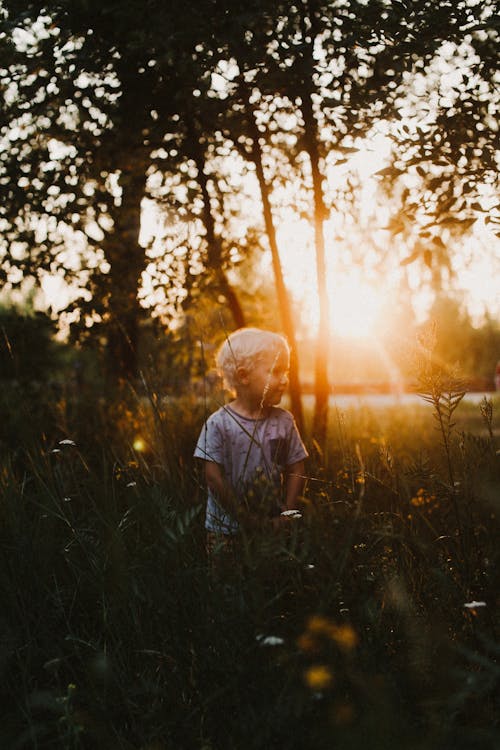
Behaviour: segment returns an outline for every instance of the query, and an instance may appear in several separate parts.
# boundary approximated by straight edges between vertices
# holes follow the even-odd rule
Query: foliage
[[[297,214],[316,215],[318,258],[320,227],[329,212],[345,211],[356,204],[359,189],[348,165],[361,136],[371,138],[379,128],[395,139],[395,166],[388,167],[388,190],[404,171],[414,181],[398,190],[402,212],[389,223],[396,236],[403,225],[411,259],[433,257],[433,267],[448,263],[450,251],[445,230],[458,222],[462,229],[484,210],[495,225],[489,198],[478,204],[481,182],[491,183],[494,138],[495,26],[490,3],[387,3],[377,0],[361,3],[254,0],[250,3],[198,0],[179,7],[172,3],[48,2],[3,0],[0,62],[4,79],[3,98],[1,180],[7,191],[2,206],[2,278],[10,285],[56,273],[74,285],[67,309],[80,337],[98,337],[97,324],[104,325],[118,368],[131,372],[143,305],[156,305],[168,317],[202,294],[232,307],[236,322],[244,312],[228,275],[248,255],[267,243],[255,194],[245,194],[241,173],[253,175],[256,147],[260,148],[272,210],[282,212],[281,188],[287,188]],[[457,49],[464,64],[462,81],[456,83],[450,107],[438,67]],[[145,201],[157,214],[156,238],[139,235]],[[431,105],[412,90],[415,77],[432,91],[431,107],[423,124],[419,107]],[[235,286],[245,287],[244,268]],[[338,185],[337,168],[347,169]]]
[[[3,454],[1,471],[0,578],[4,604],[1,620],[2,744],[7,747],[106,748],[328,748],[355,749],[389,747],[494,750],[500,737],[495,700],[499,682],[495,571],[498,565],[498,472],[496,402],[481,406],[490,428],[467,432],[468,411],[460,404],[448,440],[456,487],[450,497],[447,461],[429,407],[335,412],[325,453],[309,460],[305,513],[284,536],[264,531],[261,537],[243,539],[234,560],[221,551],[214,569],[206,561],[203,532],[204,489],[191,455],[198,429],[212,404],[201,399],[163,397],[145,382],[145,394],[101,394],[101,400],[75,392],[50,425],[33,419],[26,424],[27,443]],[[452,501],[461,512],[463,550],[460,546]]]
[[[477,327],[473,325],[462,300],[442,294],[438,295],[429,313],[429,322],[433,320],[435,327],[435,339],[434,352],[437,359],[449,365],[457,364],[468,382],[482,382],[490,388],[492,384],[493,377],[500,350],[500,329],[497,321],[487,315],[483,324]]]
[[[54,375],[57,368],[57,353],[60,359],[63,348],[54,341],[55,323],[48,315],[38,311],[20,311],[13,307],[0,307],[0,359],[2,363],[0,374],[0,380],[15,380],[19,382],[34,381],[42,381],[50,378],[51,370]]]
[[[5,2],[6,38],[15,50],[14,63],[5,55],[5,121],[2,136],[13,141],[2,160],[2,178],[9,191],[1,213],[6,226],[3,277],[15,286],[24,276],[57,273],[69,281],[77,280],[76,300],[66,308],[84,338],[96,323],[109,323],[107,332],[113,355],[124,372],[132,372],[138,324],[142,314],[136,297],[146,262],[145,248],[140,243],[141,202],[148,193],[145,182],[157,163],[170,159],[164,148],[166,131],[173,142],[170,152],[177,167],[175,143],[184,140],[179,114],[203,70],[194,64],[193,54],[200,34],[206,32],[202,23],[193,30],[187,16],[181,19],[180,10],[160,2],[145,13],[143,3],[127,3],[124,8],[100,3],[30,3],[27,7]],[[68,252],[69,245],[77,250],[77,255]],[[192,260],[186,260],[187,274]]]
[[[449,243],[469,231],[474,224],[484,221],[491,231],[491,241],[498,237],[499,221],[497,186],[498,166],[498,111],[499,107],[497,57],[499,28],[495,2],[486,2],[474,10],[469,3],[456,3],[450,12],[456,13],[457,26],[448,25],[449,37],[443,38],[435,58],[417,63],[411,92],[396,118],[395,126],[391,131],[393,150],[390,165],[379,172],[387,181],[387,190],[391,196],[397,195],[399,205],[390,222],[391,232],[408,241],[408,253],[404,263],[420,262],[431,271],[434,284],[439,290],[443,271],[451,272],[451,259],[448,250]],[[469,138],[475,132],[473,143]],[[444,5],[439,10],[446,12]]]

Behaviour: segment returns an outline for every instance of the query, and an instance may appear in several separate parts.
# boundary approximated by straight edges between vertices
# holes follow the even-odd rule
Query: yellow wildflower
[[[330,687],[333,681],[333,675],[327,666],[323,665],[313,665],[308,668],[304,674],[305,681],[308,687],[314,690],[320,690]]]
[[[416,496],[412,497],[410,501],[411,505],[417,507],[422,506],[429,505],[435,502],[436,496],[428,492],[423,488],[421,488],[417,491]]]
[[[307,629],[310,633],[321,634],[328,634],[331,624],[328,618],[318,615],[313,615],[309,620],[307,625]]]
[[[354,649],[358,642],[357,635],[352,627],[348,624],[344,624],[339,626],[333,625],[330,629],[330,636],[343,651],[350,651]]]
[[[354,630],[350,625],[346,624],[337,625],[327,618],[319,615],[315,615],[310,618],[308,622],[306,633],[299,637],[298,642],[299,647],[303,650],[314,650],[315,644],[313,636],[323,636],[332,640],[344,651],[350,651],[357,645],[358,639]]]

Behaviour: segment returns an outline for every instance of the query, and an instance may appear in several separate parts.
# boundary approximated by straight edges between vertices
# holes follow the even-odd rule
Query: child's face
[[[288,384],[289,356],[285,349],[275,353],[269,353],[264,355],[252,368],[248,374],[248,384],[249,394],[255,402],[267,406],[278,405]]]

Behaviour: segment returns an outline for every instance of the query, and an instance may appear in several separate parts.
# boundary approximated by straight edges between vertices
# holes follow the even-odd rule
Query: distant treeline
[[[368,389],[377,392],[414,390],[416,361],[422,348],[431,346],[437,362],[456,368],[470,390],[489,390],[494,388],[494,371],[500,356],[500,322],[487,315],[481,326],[474,326],[466,308],[456,300],[442,297],[437,299],[424,325],[409,323],[405,331],[388,329],[369,339],[352,339],[333,337],[330,354],[331,384],[337,392],[357,392]],[[20,383],[35,382],[43,383],[74,382],[79,387],[84,383],[97,382],[105,376],[104,354],[94,340],[88,347],[58,340],[56,323],[45,313],[0,307],[0,380]],[[141,372],[154,377],[156,387],[172,393],[217,388],[218,382],[213,367],[214,342],[202,342],[193,335],[188,323],[173,333],[157,327],[152,323],[142,328],[138,356]],[[297,345],[304,393],[313,391],[314,367],[314,341],[304,339]]]

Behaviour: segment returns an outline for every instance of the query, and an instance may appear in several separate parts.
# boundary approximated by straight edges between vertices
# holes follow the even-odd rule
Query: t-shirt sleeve
[[[288,441],[288,454],[286,463],[289,465],[302,460],[308,457],[308,453],[300,436],[294,420],[291,418]]]
[[[223,464],[223,437],[221,428],[216,419],[210,417],[203,426],[194,451],[194,457],[221,464]]]

